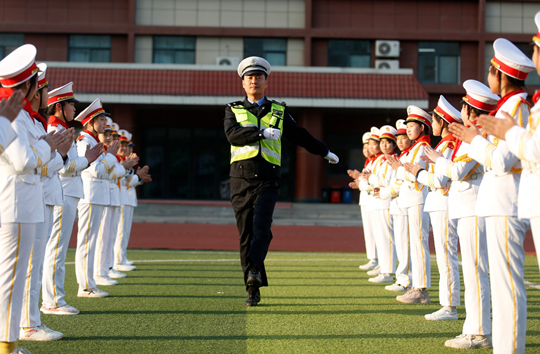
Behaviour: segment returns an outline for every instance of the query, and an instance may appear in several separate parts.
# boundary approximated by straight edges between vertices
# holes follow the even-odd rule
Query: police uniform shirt
[[[252,103],[246,98],[241,102],[237,102],[227,105],[225,111],[224,125],[225,133],[230,144],[236,146],[242,146],[263,140],[264,136],[260,128],[260,119],[269,113],[271,108],[272,102],[265,97],[260,107],[257,103]],[[267,178],[276,179],[281,177],[281,167],[264,160],[260,153],[255,157],[250,159],[232,162],[230,170],[230,177],[251,178],[258,178],[263,179]],[[297,125],[295,121],[289,113],[287,108],[285,108],[282,136],[286,138],[292,144],[304,147],[310,153],[324,157],[329,151],[326,144],[316,139],[305,129]],[[244,108],[257,117],[259,122],[259,127],[242,127],[237,121],[235,115],[230,107],[236,105],[243,105]]]

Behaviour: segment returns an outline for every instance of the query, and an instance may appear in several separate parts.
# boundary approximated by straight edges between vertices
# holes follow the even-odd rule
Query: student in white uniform
[[[432,161],[436,161],[435,169],[436,173],[443,173],[452,180],[449,196],[449,217],[456,220],[461,253],[463,277],[465,288],[465,307],[467,316],[463,328],[462,334],[453,339],[445,341],[445,346],[459,349],[486,348],[491,348],[491,320],[487,244],[484,218],[476,216],[475,211],[479,187],[483,178],[483,166],[468,156],[469,144],[458,140],[451,159],[446,159],[440,154],[428,149],[425,153]],[[467,93],[463,98],[461,114],[465,126],[470,127],[480,114],[488,113],[496,108],[496,104],[499,98],[486,85],[474,80],[466,80],[463,85]]]
[[[397,171],[396,178],[404,181],[400,189],[398,200],[398,207],[407,208],[409,228],[412,275],[412,287],[404,294],[396,297],[397,301],[405,303],[430,303],[429,294],[427,288],[431,287],[431,267],[429,247],[429,215],[423,211],[424,203],[428,189],[416,181],[416,177],[405,170],[401,161],[395,158],[388,158],[389,162],[393,169]],[[412,105],[407,108],[408,116],[406,120],[408,138],[415,143],[404,157],[402,161],[414,164],[418,163],[425,169],[426,163],[419,158],[424,155],[424,150],[430,143],[431,116],[418,107]]]
[[[382,199],[391,199],[390,206],[390,214],[393,220],[394,239],[398,264],[396,270],[396,283],[385,286],[385,290],[397,292],[406,291],[410,285],[409,270],[410,272],[409,233],[408,218],[407,209],[398,206],[398,199],[399,191],[403,182],[402,180],[398,180],[394,174],[390,184],[380,189],[379,193],[373,195]],[[396,121],[396,143],[401,152],[399,157],[400,161],[406,156],[412,144],[411,140],[408,138],[405,120],[401,119]]]
[[[534,106],[531,110],[531,114],[529,118],[529,123],[526,128],[519,126],[513,118],[503,111],[502,113],[507,119],[498,119],[484,116],[480,119],[480,123],[488,133],[495,136],[501,140],[506,140],[508,147],[512,153],[520,158],[522,163],[523,169],[521,176],[518,199],[518,217],[524,219],[529,219],[536,250],[540,249],[540,208],[538,208],[538,200],[540,200],[540,151],[540,130],[536,130],[540,122],[540,89],[533,97]],[[535,15],[535,22],[538,29],[537,35],[533,37],[534,49],[532,60],[535,65],[537,74],[540,74],[540,12]],[[537,255],[540,260],[540,252],[537,251]]]
[[[361,214],[366,253],[368,259],[367,263],[359,266],[359,269],[367,271],[371,270],[378,266],[377,252],[374,235],[372,229],[372,223],[367,210],[366,210],[369,197],[368,191],[362,190],[360,192],[359,203]],[[363,134],[362,138],[363,146],[363,153],[366,159],[362,172],[367,172],[369,167],[372,162],[372,155],[369,148],[369,140],[371,133],[368,132]],[[347,170],[350,177],[356,180],[360,176],[360,172],[356,170]],[[349,185],[353,188],[358,189],[358,184],[353,182]]]
[[[79,199],[83,197],[83,187],[81,177],[81,171],[102,154],[102,144],[97,144],[94,148],[87,150],[84,156],[78,156],[76,144],[73,140],[67,154],[69,161],[59,172],[59,176],[63,195],[63,205],[55,205],[53,212],[53,221],[49,239],[46,246],[43,269],[42,296],[42,305],[40,310],[45,314],[64,315],[77,315],[79,311],[66,303],[64,286],[65,276],[65,262],[69,243],[72,233]],[[71,82],[49,92],[47,115],[49,115],[47,132],[62,132],[71,128],[83,128],[79,121],[74,120],[76,110],[74,104],[80,102],[74,98],[73,83]]]
[[[0,156],[0,320],[0,354],[13,353],[29,353],[26,349],[17,347],[25,281],[36,230],[36,224],[44,221],[44,209],[42,185],[40,179],[40,167],[49,161],[57,146],[65,141],[63,135],[51,135],[42,137],[31,114],[36,114],[28,101],[36,94],[38,68],[35,63],[36,49],[33,45],[27,44],[16,49],[0,62],[0,98],[7,98],[17,91],[23,91],[24,109],[20,111],[11,125],[17,137],[7,147]]]
[[[460,305],[460,288],[458,250],[458,239],[455,219],[449,218],[448,209],[448,194],[451,182],[449,177],[434,171],[435,165],[425,157],[422,158],[429,163],[425,170],[419,165],[405,164],[405,169],[410,173],[416,176],[417,180],[429,189],[424,208],[424,212],[429,213],[432,227],[439,275],[439,302],[442,308],[433,313],[425,315],[425,319],[434,321],[453,320],[458,320],[458,315],[456,307]],[[449,132],[448,127],[451,123],[462,124],[461,113],[447,101],[444,96],[440,96],[438,103],[432,114],[432,127],[434,136],[441,136],[442,139],[434,150],[438,152],[447,160],[452,156],[456,142],[455,137]],[[426,147],[426,152],[431,148]]]
[[[36,232],[30,258],[30,262],[25,282],[25,287],[23,299],[23,310],[21,318],[19,340],[32,341],[55,341],[63,338],[63,333],[49,329],[41,320],[39,309],[39,296],[41,288],[43,269],[43,262],[45,254],[45,247],[47,243],[52,225],[53,209],[55,204],[62,205],[62,190],[57,171],[61,169],[68,160],[67,153],[74,137],[72,128],[69,132],[70,138],[53,153],[53,158],[47,163],[41,166],[41,177],[45,207],[44,222],[36,224]],[[40,71],[38,75],[38,90],[30,101],[33,110],[37,112],[47,106],[49,85],[45,76],[47,68],[46,64],[38,64]],[[36,112],[33,116],[36,122],[35,127],[39,129],[42,136],[47,134],[46,128],[47,120]]]
[[[79,218],[76,257],[76,275],[79,286],[78,297],[93,297],[97,298],[110,296],[108,293],[97,288],[94,278],[94,264],[97,239],[105,206],[110,205],[110,198],[109,175],[116,166],[116,155],[119,145],[116,141],[108,147],[108,153],[104,152],[82,172],[82,177],[84,193],[84,198],[79,201],[78,208]],[[87,150],[100,143],[97,135],[103,133],[106,123],[106,113],[103,108],[99,97],[77,116],[76,120],[80,121],[85,128],[77,140],[77,147],[79,156],[84,156]]]
[[[372,213],[373,221],[373,231],[376,236],[376,241],[380,267],[380,274],[374,277],[367,280],[374,283],[393,283],[397,260],[394,240],[394,236],[392,219],[390,215],[391,199],[384,199],[374,196],[373,201],[373,209]],[[394,171],[388,164],[387,160],[387,156],[392,156],[397,157],[396,150],[397,150],[396,137],[397,132],[394,127],[386,125],[379,129],[379,146],[382,153],[373,163],[373,170],[369,178],[368,183],[372,186],[374,193],[378,193],[382,187],[388,186],[393,179]]]
[[[459,139],[470,144],[468,155],[484,166],[485,172],[479,191],[476,207],[476,214],[485,218],[492,300],[493,322],[493,343],[494,353],[524,353],[525,345],[527,310],[526,290],[524,282],[524,252],[523,243],[527,226],[526,220],[519,219],[517,210],[518,192],[521,174],[521,163],[518,157],[510,151],[506,142],[491,136],[484,138],[476,127],[466,128],[452,125],[451,130]],[[502,95],[496,109],[489,114],[499,118],[505,118],[503,112],[509,113],[519,125],[525,127],[529,118],[529,105],[526,100],[527,94],[524,90],[524,81],[530,71],[534,70],[534,63],[508,40],[499,38],[493,44],[495,56],[489,69],[488,82],[492,93]]]

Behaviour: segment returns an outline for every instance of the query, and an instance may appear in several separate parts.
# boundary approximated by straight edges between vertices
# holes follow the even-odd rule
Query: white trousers
[[[371,214],[372,212],[367,210],[368,207],[364,205],[360,205],[361,212],[363,228],[366,250],[367,258],[371,260],[372,259],[377,260],[377,253],[375,237],[373,230],[373,226]]]
[[[96,243],[98,237],[104,206],[100,205],[84,203],[78,203],[78,213],[79,217],[78,226],[76,257],[76,275],[79,286],[83,289],[91,289],[96,287],[94,276],[94,266]]]
[[[396,270],[396,283],[406,288],[410,286],[410,279],[409,275],[410,267],[410,261],[409,244],[410,240],[409,235],[408,217],[405,215],[392,215],[395,246],[398,263]]]
[[[408,214],[411,259],[412,277],[412,286],[416,288],[427,288],[431,287],[431,266],[429,244],[429,215],[423,211],[424,204],[419,205],[407,208]]]
[[[433,233],[437,264],[440,277],[439,280],[439,301],[442,306],[460,306],[460,284],[458,250],[458,237],[456,231],[456,219],[448,219],[448,210],[443,211],[435,211],[429,212]]]
[[[114,247],[114,264],[126,264],[127,258],[127,248],[129,241],[132,226],[134,207],[126,205],[122,205],[120,211],[120,220],[116,239]]]
[[[19,328],[22,310],[23,295],[32,246],[35,236],[36,224],[22,223],[6,223],[2,222],[0,229],[0,342],[16,342],[19,337]]]
[[[525,345],[527,317],[527,305],[526,290],[524,282],[524,261],[525,255],[523,245],[526,229],[526,223],[515,217],[492,216],[485,218],[488,253],[491,287],[493,328],[492,332],[493,342],[493,353],[511,353],[522,354],[525,350]]]
[[[98,236],[95,257],[95,264],[94,275],[106,277],[109,273],[109,269],[113,267],[113,248],[117,233],[120,216],[120,207],[114,206],[108,206],[104,208],[103,218],[101,221],[101,225]]]
[[[535,245],[535,249],[537,254],[539,268],[540,266],[540,217],[530,218],[530,225],[533,237],[533,240]]]
[[[77,206],[79,198],[68,196],[64,196],[64,206],[54,206],[52,228],[50,236],[46,246],[43,270],[42,299],[42,304],[50,308],[56,308],[64,306],[67,304],[64,299],[65,295],[64,283],[65,281],[65,263],[70,240],[77,211]]]
[[[35,236],[30,256],[29,264],[25,281],[25,287],[23,295],[23,306],[20,324],[21,328],[32,327],[36,327],[41,325],[41,321],[39,307],[39,297],[42,283],[43,269],[43,264],[46,246],[49,238],[52,224],[53,210],[54,206],[46,205],[44,222],[36,224],[35,232]]]
[[[485,222],[484,218],[475,216],[457,219],[457,230],[461,251],[463,278],[465,289],[464,296],[466,315],[462,334],[486,335],[491,333],[490,294],[489,281],[488,256]]]
[[[392,224],[392,219],[390,215],[389,209],[378,209],[371,212],[372,220],[373,221],[372,226],[373,233],[375,237],[377,252],[380,267],[380,272],[384,274],[394,274],[396,269],[396,264],[397,260],[394,239]]]

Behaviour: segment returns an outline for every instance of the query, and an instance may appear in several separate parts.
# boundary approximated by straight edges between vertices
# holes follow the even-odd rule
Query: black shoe
[[[248,287],[248,293],[247,298],[244,304],[250,307],[257,306],[260,301],[260,292],[258,288],[254,289],[250,287],[249,289]]]
[[[249,269],[248,274],[247,280],[246,282],[249,287],[259,288],[262,284],[262,277],[260,272],[257,266],[253,266]]]

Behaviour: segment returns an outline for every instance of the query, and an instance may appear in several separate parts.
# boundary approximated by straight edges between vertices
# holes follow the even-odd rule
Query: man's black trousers
[[[279,179],[263,180],[231,177],[231,201],[236,217],[239,232],[241,265],[244,273],[244,280],[246,283],[249,269],[253,265],[257,265],[261,271],[262,281],[262,286],[268,286],[267,278],[264,265],[264,261],[267,254],[272,237],[271,229],[272,217],[279,193],[281,183]]]

